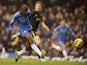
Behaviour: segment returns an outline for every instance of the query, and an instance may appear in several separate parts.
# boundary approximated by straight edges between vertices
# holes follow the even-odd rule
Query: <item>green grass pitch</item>
[[[54,61],[48,60],[44,62],[43,62],[39,60],[29,59],[20,59],[19,62],[15,62],[14,59],[9,58],[5,59],[1,59],[0,57],[0,65],[87,65],[87,62],[75,62],[63,61]]]

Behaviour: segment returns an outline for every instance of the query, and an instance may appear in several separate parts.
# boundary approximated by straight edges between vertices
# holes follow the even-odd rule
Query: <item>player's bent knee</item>
[[[30,35],[29,34],[25,34],[25,38],[28,39],[30,39]]]
[[[36,36],[32,39],[37,43],[35,44],[40,45],[41,41],[39,37],[37,36]]]
[[[29,34],[26,34],[25,37],[26,39],[30,44],[33,43],[33,40]]]

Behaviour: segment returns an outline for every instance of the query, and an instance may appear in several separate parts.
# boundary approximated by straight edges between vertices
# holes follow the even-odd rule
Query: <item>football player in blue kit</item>
[[[15,13],[9,25],[8,29],[9,33],[9,37],[10,37],[12,29],[14,23],[17,22],[20,34],[20,35],[25,42],[25,46],[27,46],[20,51],[15,54],[17,54],[16,58],[16,62],[17,62],[20,55],[24,53],[31,48],[41,57],[43,58],[45,56],[43,54],[37,46],[33,40],[32,35],[32,27],[30,21],[30,13],[27,5],[23,4],[20,8],[20,10]]]
[[[70,60],[69,59],[67,55],[66,45],[68,32],[69,32],[75,37],[73,38],[77,38],[77,37],[73,31],[70,26],[65,24],[65,20],[63,18],[60,22],[60,25],[58,26],[54,29],[53,34],[52,36],[55,41],[55,36],[57,39],[57,44],[54,45],[53,43],[52,48],[56,48],[55,49],[62,52],[66,60]]]

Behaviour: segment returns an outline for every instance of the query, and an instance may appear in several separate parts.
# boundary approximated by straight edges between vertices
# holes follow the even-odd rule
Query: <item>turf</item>
[[[75,62],[63,61],[53,61],[49,60],[44,62],[39,61],[41,60],[28,59],[20,59],[20,61],[19,62],[15,62],[14,59],[8,58],[10,59],[6,58],[8,59],[1,59],[0,57],[0,65],[87,65],[87,62]]]

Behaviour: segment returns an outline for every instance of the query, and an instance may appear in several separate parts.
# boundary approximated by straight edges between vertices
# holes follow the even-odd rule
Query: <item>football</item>
[[[77,48],[82,48],[84,43],[82,39],[80,38],[78,38],[74,40],[74,46]]]

